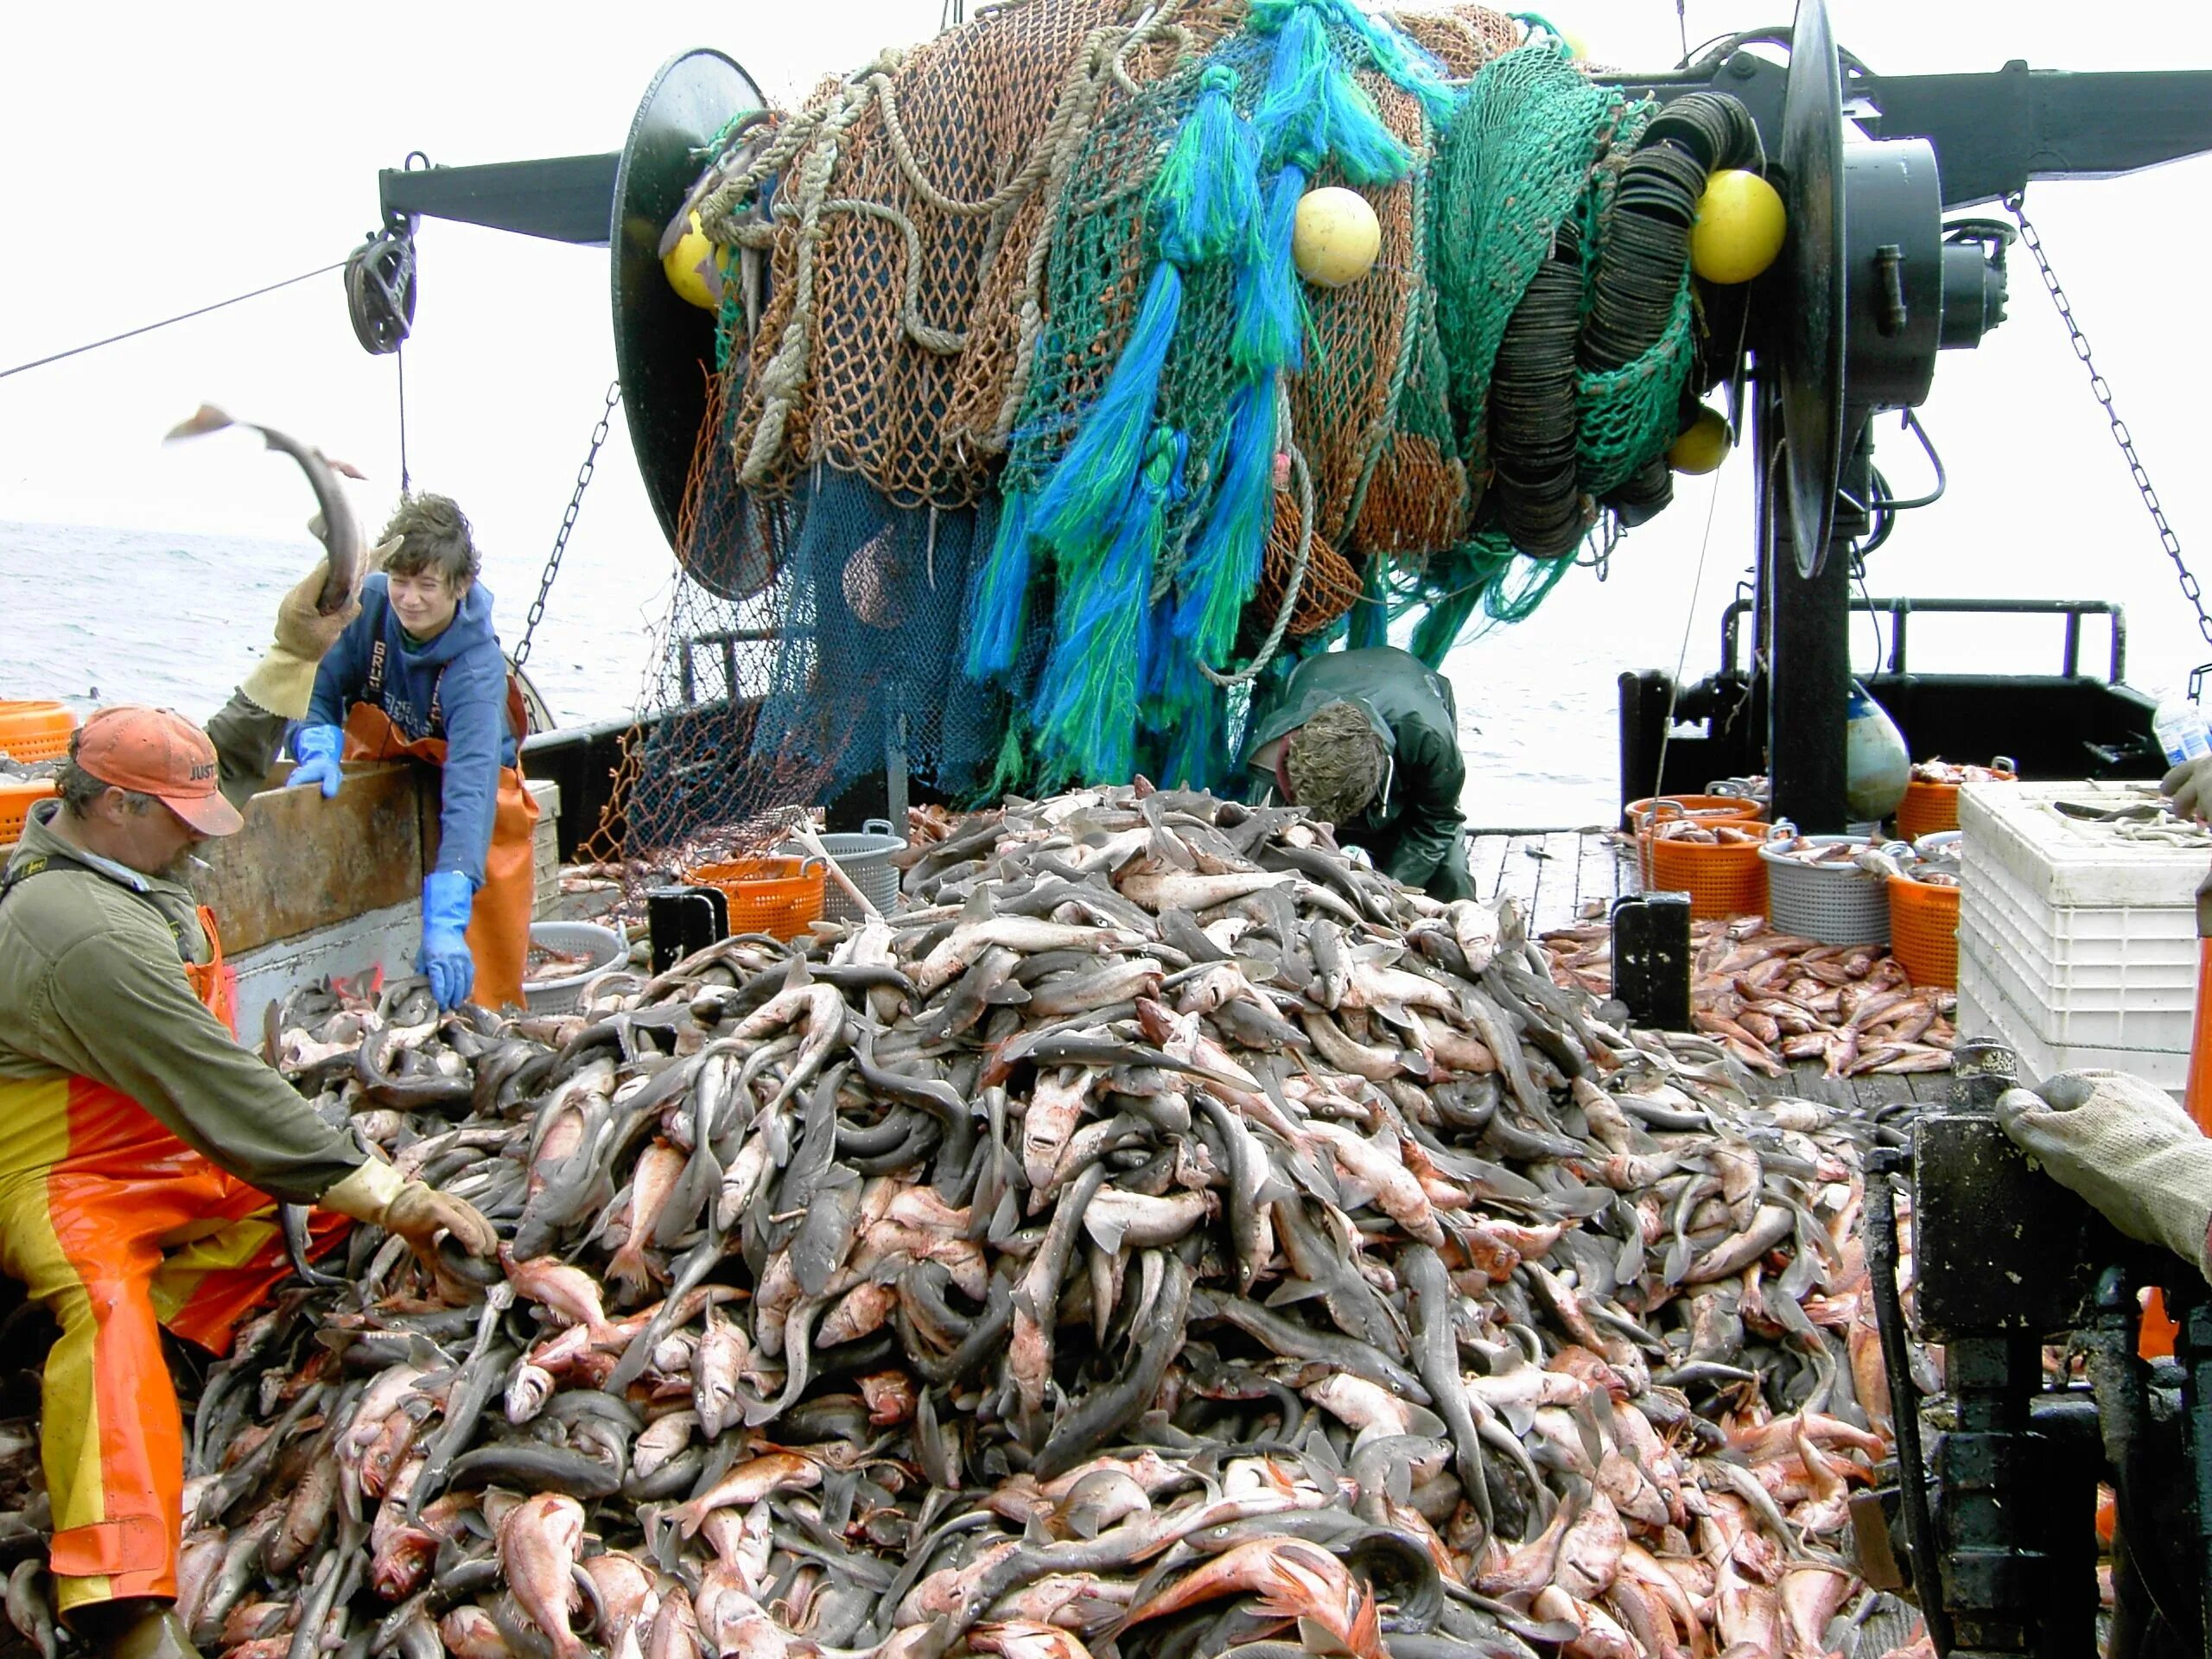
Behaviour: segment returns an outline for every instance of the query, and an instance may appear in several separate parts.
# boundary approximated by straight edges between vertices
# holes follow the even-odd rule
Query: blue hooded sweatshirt
[[[378,703],[404,741],[441,737],[448,744],[442,787],[441,838],[435,869],[466,872],[479,888],[484,883],[500,767],[515,764],[518,743],[506,715],[506,661],[491,622],[493,597],[480,582],[473,583],[448,627],[429,642],[411,641],[389,601],[387,577],[377,572],[362,583],[361,612],[347,626],[319,666],[307,723],[342,726],[353,704],[367,701],[372,663],[379,638],[385,645],[383,689]]]

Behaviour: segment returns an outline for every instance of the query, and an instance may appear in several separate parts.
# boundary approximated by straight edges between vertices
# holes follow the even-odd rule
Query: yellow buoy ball
[[[1359,193],[1340,187],[1326,187],[1306,192],[1297,204],[1293,232],[1293,257],[1302,278],[1321,287],[1339,288],[1363,277],[1373,267],[1380,250],[1380,224],[1372,206]]]
[[[1713,472],[1724,462],[1732,445],[1726,421],[1719,412],[1708,407],[1700,409],[1690,426],[1677,437],[1667,453],[1668,464],[1675,472],[1688,475],[1703,475]]]
[[[1567,48],[1571,60],[1580,61],[1589,61],[1591,54],[1586,38],[1580,30],[1569,26],[1561,26],[1559,30],[1560,36]]]
[[[1781,251],[1786,230],[1786,213],[1779,194],[1763,177],[1744,169],[1724,169],[1711,173],[1699,203],[1691,236],[1691,259],[1695,274],[1709,282],[1727,285],[1748,282],[1767,270]]]
[[[709,259],[718,257],[715,247],[701,231],[698,215],[695,211],[690,216],[690,227],[662,259],[666,277],[678,296],[694,306],[710,311],[718,310],[718,301],[700,266]]]

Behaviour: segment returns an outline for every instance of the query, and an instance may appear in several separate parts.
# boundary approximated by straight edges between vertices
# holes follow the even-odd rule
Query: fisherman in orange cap
[[[479,1255],[494,1249],[492,1228],[469,1205],[399,1174],[320,1118],[284,1079],[236,1040],[213,919],[177,878],[198,842],[239,830],[242,817],[220,791],[217,749],[200,729],[173,711],[124,706],[99,712],[75,735],[55,800],[38,804],[0,880],[0,1267],[53,1313],[60,1332],[43,1369],[42,1452],[54,1524],[49,1558],[60,1616],[99,1652],[123,1659],[194,1659],[191,1642],[175,1612],[183,1484],[181,1425],[158,1329],[221,1353],[236,1324],[287,1271],[273,1204],[291,1201],[381,1225],[427,1252],[443,1231]]]

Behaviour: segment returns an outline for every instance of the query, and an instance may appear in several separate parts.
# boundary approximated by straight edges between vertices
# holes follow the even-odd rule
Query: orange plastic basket
[[[740,859],[701,866],[685,873],[683,879],[690,884],[715,887],[725,895],[731,933],[760,933],[785,941],[799,937],[822,913],[826,869],[820,860],[791,856],[767,856]]]
[[[1958,802],[1959,785],[1923,782],[1916,779],[1910,783],[1895,814],[1898,838],[1912,842],[1925,835],[1959,829]],[[2015,782],[2017,778],[2002,776],[1991,781]]]
[[[1640,835],[1646,830],[1655,812],[1662,819],[1684,818],[1712,828],[1725,824],[1740,827],[1763,823],[1765,810],[1758,802],[1745,797],[1709,795],[1671,795],[1630,802],[1624,814],[1631,829]]]
[[[1961,893],[1959,887],[1920,882],[1905,876],[1892,876],[1888,882],[1891,917],[1891,952],[1915,985],[1955,988],[1958,977],[1958,928]]]
[[[58,701],[0,701],[0,751],[21,766],[64,758],[68,751],[71,734],[78,724],[76,715]]]
[[[1688,893],[1694,919],[1714,919],[1765,913],[1768,900],[1766,869],[1756,841],[1738,844],[1713,844],[1648,837],[1639,837],[1639,861],[1647,890]]]
[[[29,810],[36,801],[53,797],[57,791],[55,784],[50,780],[25,781],[0,779],[0,846],[13,842],[19,839],[27,820]]]

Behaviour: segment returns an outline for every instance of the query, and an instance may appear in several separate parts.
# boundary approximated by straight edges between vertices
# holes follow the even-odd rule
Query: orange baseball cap
[[[241,815],[219,791],[218,760],[213,744],[201,729],[173,710],[127,705],[99,709],[77,732],[73,757],[84,771],[105,784],[157,798],[190,827],[208,836],[231,836],[244,826]]]

